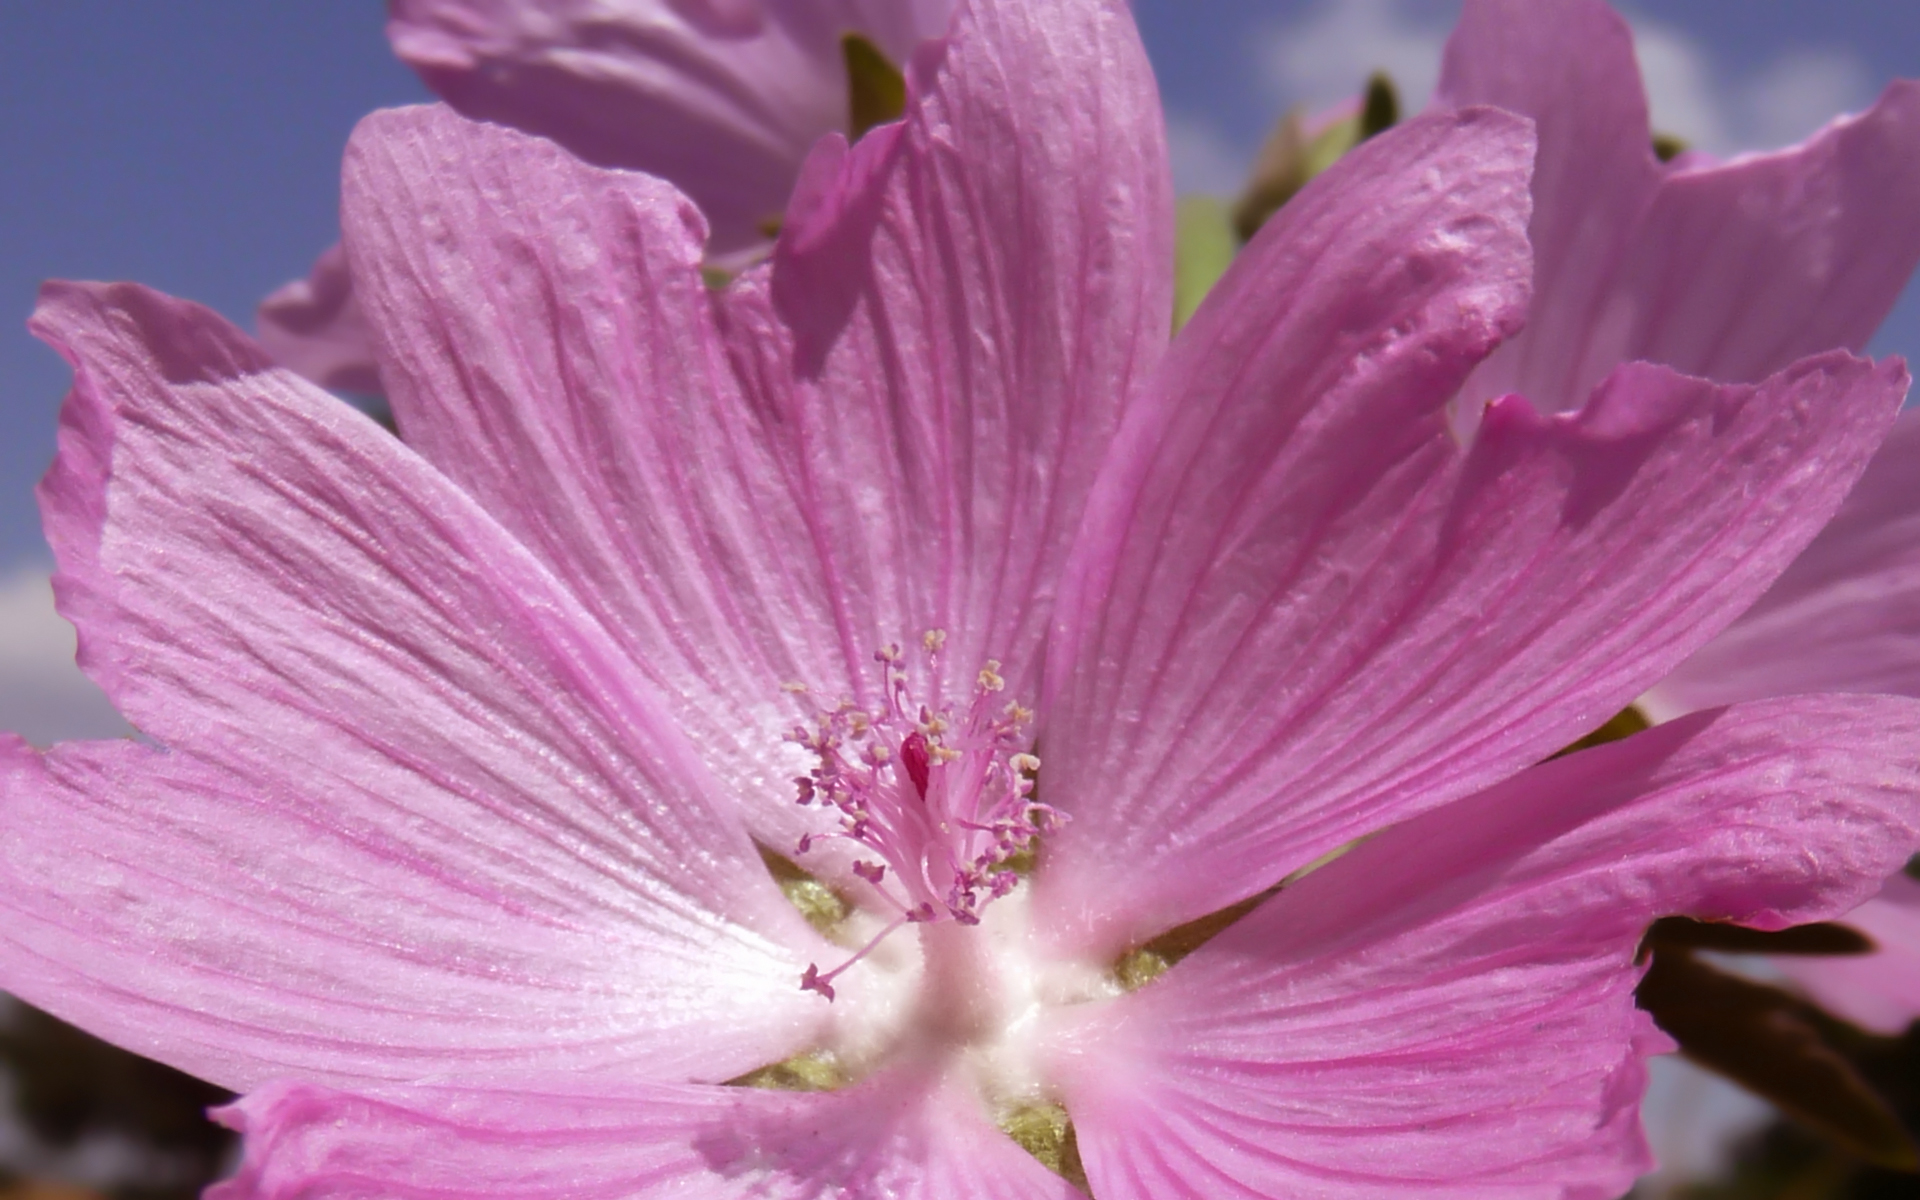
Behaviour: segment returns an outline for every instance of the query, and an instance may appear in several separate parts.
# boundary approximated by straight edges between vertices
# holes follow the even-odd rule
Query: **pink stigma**
[[[916,732],[907,736],[901,744],[900,760],[920,797],[924,800],[929,786],[931,766],[928,743],[920,733]]]
[[[1026,750],[1031,711],[997,699],[1005,684],[994,660],[979,672],[966,710],[915,703],[901,649],[890,645],[875,655],[883,674],[885,705],[872,713],[847,700],[820,711],[812,727],[798,726],[788,737],[818,756],[818,767],[796,781],[798,803],[836,811],[839,829],[802,838],[796,850],[802,857],[828,837],[852,840],[868,852],[851,868],[897,916],[849,960],[826,974],[809,965],[800,986],[833,999],[832,980],[902,925],[950,920],[973,926],[985,904],[1012,891],[1019,879],[1007,863],[1066,818],[1030,796],[1040,761]],[[936,630],[923,637],[926,677],[931,680],[944,636]]]

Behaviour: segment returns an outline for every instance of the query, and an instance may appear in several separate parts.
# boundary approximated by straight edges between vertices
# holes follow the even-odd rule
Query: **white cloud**
[[[1700,44],[1682,31],[1658,21],[1634,18],[1635,47],[1647,93],[1654,129],[1679,136],[1694,147],[1722,154],[1734,143],[1728,101]]]
[[[1313,111],[1354,98],[1374,70],[1387,70],[1399,87],[1404,104],[1417,108],[1424,104],[1437,78],[1439,53],[1446,34],[1445,25],[1409,23],[1393,0],[1339,0],[1324,4],[1301,22],[1282,26],[1268,24],[1255,29],[1252,41],[1261,80],[1275,116],[1297,104]],[[1239,144],[1209,118],[1189,111],[1167,114],[1169,149],[1177,193],[1231,195],[1243,188],[1257,146]]]
[[[1323,0],[1322,4],[1299,21],[1267,28],[1256,35],[1256,50],[1271,97],[1283,107],[1301,103],[1314,110],[1356,96],[1373,70],[1384,70],[1393,78],[1410,110],[1423,106],[1437,81],[1441,51],[1448,31],[1447,26],[1414,17],[1396,0]]]
[[[1805,138],[1837,114],[1862,108],[1874,97],[1874,73],[1856,53],[1837,47],[1796,48],[1759,65],[1737,70],[1718,60],[1690,33],[1656,18],[1629,12],[1656,129],[1680,136],[1698,148],[1719,155],[1780,146]],[[1324,0],[1298,20],[1257,29],[1253,39],[1264,84],[1276,105],[1324,106],[1354,96],[1371,70],[1384,69],[1395,79],[1409,110],[1424,105],[1435,84],[1448,27],[1418,13],[1403,0]]]
[[[1874,98],[1874,73],[1856,53],[1835,47],[1794,49],[1747,71],[1734,71],[1715,61],[1702,44],[1686,32],[1658,20],[1630,14],[1655,129],[1680,136],[1694,146],[1718,155],[1783,146],[1804,139],[1838,114],[1863,108]]]
[[[74,663],[76,638],[72,626],[55,612],[47,571],[37,568],[24,568],[0,579],[0,730],[18,733],[41,745],[68,738],[117,736],[131,731],[100,690],[80,673]]]

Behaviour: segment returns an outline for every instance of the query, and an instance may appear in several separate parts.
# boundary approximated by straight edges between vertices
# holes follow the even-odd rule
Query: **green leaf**
[[[856,33],[848,33],[841,39],[849,86],[849,140],[857,140],[875,126],[900,119],[905,110],[906,90],[903,74],[871,41]]]
[[[1211,288],[1231,264],[1237,249],[1233,228],[1225,205],[1214,197],[1194,196],[1181,199],[1177,211],[1175,265],[1174,328],[1178,330],[1189,320]]]
[[[1877,1165],[1904,1170],[1920,1169],[1920,1153],[1900,1120],[1847,1059],[1821,1037],[1817,1011],[1789,993],[1727,974],[1696,960],[1688,951],[1654,945],[1650,968],[1636,991],[1636,1000],[1677,1043],[1688,1058],[1735,1081],[1854,1155]]]

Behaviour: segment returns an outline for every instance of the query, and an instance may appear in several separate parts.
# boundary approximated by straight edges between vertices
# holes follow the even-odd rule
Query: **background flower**
[[[674,182],[700,208],[709,225],[708,257],[737,266],[764,253],[779,225],[803,161],[817,139],[831,131],[857,136],[865,123],[892,117],[898,76],[919,43],[946,32],[953,0],[818,0],[773,5],[759,0],[591,0],[394,0],[387,29],[395,50],[440,95],[465,114],[548,136],[591,163],[646,171]],[[308,279],[286,285],[263,302],[258,319],[262,343],[283,362],[327,388],[370,394],[382,392],[370,343],[344,257],[336,249],[325,252]]]

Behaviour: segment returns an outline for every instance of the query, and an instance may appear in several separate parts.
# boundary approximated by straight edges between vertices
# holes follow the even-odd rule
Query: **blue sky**
[[[0,5],[0,315],[0,584],[47,558],[30,490],[49,460],[66,368],[20,328],[42,277],[134,279],[211,304],[245,325],[259,296],[304,269],[335,236],[338,155],[356,118],[374,107],[425,99],[424,89],[387,52],[378,0],[166,0],[66,0]],[[1136,0],[1137,12],[1162,80],[1179,178],[1190,187],[1230,188],[1263,131],[1288,102],[1336,99],[1376,66],[1390,67],[1417,94],[1426,86],[1457,0]],[[1805,135],[1834,110],[1862,105],[1895,75],[1920,75],[1920,5],[1904,0],[1666,0],[1633,8],[1659,125],[1719,151],[1780,143]],[[1911,292],[1875,346],[1877,352],[1920,352],[1920,300]],[[8,670],[7,632],[0,628],[0,673]],[[0,593],[0,627],[18,600]]]

